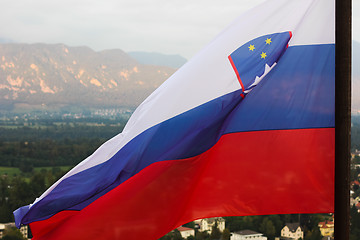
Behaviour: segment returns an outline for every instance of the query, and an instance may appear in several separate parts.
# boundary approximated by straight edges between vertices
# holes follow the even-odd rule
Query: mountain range
[[[352,108],[352,112],[358,114],[360,114],[360,43],[355,41],[353,41],[352,48]]]
[[[64,106],[68,105],[102,107],[113,107],[122,106],[135,107],[140,103],[172,74],[177,70],[172,67],[143,64],[123,51],[118,49],[96,52],[87,47],[71,47],[61,44],[28,44],[6,43],[0,45],[0,104],[1,108],[11,109],[17,106],[27,105],[32,106],[40,105],[55,106]]]

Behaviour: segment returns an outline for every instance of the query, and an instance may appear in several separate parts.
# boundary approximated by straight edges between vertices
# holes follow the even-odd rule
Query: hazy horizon
[[[21,43],[62,43],[69,46],[87,46],[96,51],[108,49],[120,49],[126,52],[134,51],[157,52],[173,55],[180,55],[188,59],[199,51],[228,25],[244,12],[256,6],[265,0],[228,0],[225,6],[223,2],[212,0],[183,1],[175,0],[170,2],[163,0],[146,1],[142,0],[114,0],[94,1],[82,0],[72,1],[68,0],[56,1],[35,0],[31,1],[23,0],[12,1],[6,0],[0,11],[0,19],[4,24],[0,24],[0,39],[6,39]],[[360,42],[360,0],[353,0],[353,39]]]

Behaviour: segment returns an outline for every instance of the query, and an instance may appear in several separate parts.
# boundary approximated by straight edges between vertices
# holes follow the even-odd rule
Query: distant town
[[[16,123],[25,123],[34,120],[47,120],[45,119],[58,120],[60,119],[65,120],[88,119],[96,119],[100,118],[109,120],[122,118],[123,119],[128,119],[131,115],[135,109],[131,108],[124,107],[122,108],[96,108],[92,109],[90,108],[82,109],[84,108],[74,109],[65,109],[58,111],[39,110],[25,111],[18,111],[20,112],[12,111],[0,111],[0,123],[3,122],[3,124]]]
[[[307,226],[301,226],[299,222],[287,223],[281,225],[280,235],[276,236],[275,228],[272,229],[268,228],[262,228],[268,233],[259,232],[249,229],[245,229],[234,231],[230,231],[227,225],[229,224],[229,218],[224,218],[220,217],[201,219],[196,220],[183,226],[178,227],[158,240],[207,240],[287,240],[300,240],[307,239],[311,240],[315,239],[324,240],[333,240],[334,230],[334,220],[333,215],[329,214],[326,220],[319,222],[312,231],[308,231],[307,236],[303,234],[307,230]],[[19,231],[16,227],[14,223],[2,223],[0,226],[0,239],[30,239],[31,235],[28,226],[22,226]],[[13,238],[9,238],[6,236],[13,236]]]

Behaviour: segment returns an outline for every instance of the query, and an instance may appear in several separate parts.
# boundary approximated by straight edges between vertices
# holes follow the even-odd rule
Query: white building
[[[297,240],[301,238],[302,239],[304,239],[304,234],[301,228],[299,223],[287,223],[283,229],[281,231],[281,237],[285,237],[289,239],[293,239]]]
[[[217,222],[217,226],[220,231],[223,232],[225,228],[225,220],[221,217],[214,217],[216,218],[212,218],[200,219],[196,220],[193,222],[199,226],[199,231],[204,232],[206,231],[207,232],[210,234],[212,230],[212,227],[216,225]]]
[[[5,229],[5,224],[1,223],[0,224],[0,240],[3,236],[3,233]]]
[[[180,233],[182,237],[183,238],[185,239],[190,236],[195,236],[195,231],[194,229],[180,226],[180,227],[177,228],[177,229]]]
[[[266,237],[262,235],[264,234],[260,233],[250,230],[244,230],[240,231],[232,233],[231,234],[230,240],[267,240],[267,237]]]
[[[334,221],[325,220],[324,222],[319,222],[318,225],[320,231],[322,236],[329,237],[335,236],[334,235]]]

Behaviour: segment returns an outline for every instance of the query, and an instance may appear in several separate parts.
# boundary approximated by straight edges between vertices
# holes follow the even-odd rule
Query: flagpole
[[[350,221],[349,213],[350,211],[349,203],[350,179],[350,145],[351,123],[351,36],[351,0],[336,0],[336,35],[335,40],[336,44],[335,57],[335,139],[335,240],[349,239]]]

